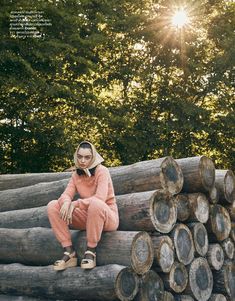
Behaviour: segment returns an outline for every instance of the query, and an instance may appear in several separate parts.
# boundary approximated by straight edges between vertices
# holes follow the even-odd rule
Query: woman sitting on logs
[[[83,141],[78,146],[74,154],[74,161],[76,169],[73,173],[65,190],[61,195],[58,200],[53,200],[48,203],[47,207],[48,217],[53,231],[57,239],[61,244],[64,249],[64,255],[62,259],[54,262],[54,270],[63,270],[69,267],[77,266],[77,255],[72,245],[71,234],[69,230],[69,225],[72,225],[74,229],[86,230],[87,244],[87,249],[81,262],[81,268],[86,269],[93,269],[96,265],[96,247],[101,237],[102,231],[113,231],[117,230],[119,223],[119,219],[118,210],[114,193],[113,184],[108,168],[101,164],[104,160],[99,154],[93,144],[87,141]],[[74,201],[73,198],[77,191],[80,198]]]

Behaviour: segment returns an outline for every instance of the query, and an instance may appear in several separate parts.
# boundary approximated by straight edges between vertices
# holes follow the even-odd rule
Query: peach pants
[[[83,210],[77,207],[74,209],[72,217],[72,225],[73,229],[86,230],[87,240],[87,246],[92,248],[96,247],[101,237],[102,231],[113,231],[117,230],[119,222],[118,211],[116,204],[108,205],[104,202],[96,199],[91,200],[90,204],[87,210]],[[71,234],[68,226],[65,221],[62,220],[60,216],[60,211],[61,205],[58,200],[53,200],[48,203],[47,208],[48,217],[53,231],[58,241],[61,243],[62,247],[72,246]]]

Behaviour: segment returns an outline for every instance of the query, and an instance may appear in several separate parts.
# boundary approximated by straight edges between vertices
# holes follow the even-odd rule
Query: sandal
[[[89,254],[93,256],[93,259],[85,259],[87,258],[82,259],[81,264],[81,268],[84,269],[91,269],[95,267],[96,265],[96,253],[94,253],[88,250],[88,251],[85,252],[84,255]]]
[[[77,266],[77,257],[74,257],[74,255],[76,255],[75,251],[71,253],[67,252],[65,252],[63,253],[71,258],[66,261],[64,260],[57,260],[54,264],[53,266],[55,271],[65,270],[66,268],[73,267]]]

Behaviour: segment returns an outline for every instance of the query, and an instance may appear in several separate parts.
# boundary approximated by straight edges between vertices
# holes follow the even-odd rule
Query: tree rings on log
[[[215,205],[211,205],[210,208],[210,214],[207,225],[208,237],[210,242],[213,242],[217,240],[222,241],[229,237],[229,235],[231,228],[231,222],[230,217],[228,211],[222,206],[217,204]]]
[[[180,262],[186,265],[188,265],[194,258],[194,250],[195,252],[194,244],[191,232],[189,228],[186,225],[182,224],[177,224],[174,228],[170,234],[171,237],[174,243],[175,248],[177,257],[179,261]]]
[[[234,253],[235,249],[234,244],[231,238],[229,238],[225,239],[222,243],[222,247],[224,251],[225,257],[229,259],[233,259],[234,255]]]
[[[174,245],[171,238],[168,236],[157,236],[153,234],[151,237],[152,239],[154,251],[154,261],[153,265],[155,270],[160,271],[167,273],[170,272],[172,265],[173,265],[175,256],[174,255]]]
[[[225,295],[227,295],[232,299],[230,300],[235,300],[235,263],[233,262],[225,262],[225,263],[222,268],[218,271],[213,271],[214,281],[213,292],[216,293],[221,293]]]
[[[138,292],[139,288],[139,278],[137,275],[131,268],[128,267],[121,270],[116,278],[115,289],[116,294],[120,300],[126,301],[131,300],[135,297]]]
[[[152,199],[150,215],[151,215],[152,222],[154,225],[156,230],[162,233],[169,233],[172,229],[176,222],[177,216],[176,209],[174,203],[173,198],[171,195],[167,194],[163,191],[159,190],[157,190],[153,196]]]
[[[230,203],[232,203],[235,199],[235,177],[234,173],[230,170],[215,170],[215,185],[219,193],[219,196],[220,202],[226,201]]]
[[[137,301],[163,301],[164,292],[164,288],[162,280],[157,273],[156,274],[153,270],[149,270],[148,272],[141,277],[140,282],[139,291],[137,295],[134,300]]]
[[[226,297],[224,295],[220,294],[212,294],[208,301],[227,301]]]
[[[224,261],[224,252],[220,244],[216,243],[214,244],[209,244],[209,246],[208,251],[206,256],[209,264],[212,270],[220,270],[223,265]]]
[[[185,291],[186,293],[193,294],[194,297],[199,301],[204,301],[208,300],[212,292],[213,284],[213,278],[211,270],[208,264],[206,259],[202,257],[198,257],[190,264],[189,271],[189,280],[188,285]]]
[[[208,192],[213,188],[215,180],[215,168],[214,164],[212,160],[205,156],[199,156],[197,157],[192,157],[177,159],[176,162],[178,163],[182,170],[184,178],[184,182],[182,191],[187,192],[204,192],[202,193]]]
[[[192,223],[187,225],[190,228],[193,238],[195,250],[197,256],[205,256],[208,250],[209,245],[207,231],[205,227],[202,223]]]
[[[188,199],[190,206],[190,216],[188,219],[188,221],[197,221],[202,223],[206,223],[209,217],[209,203],[205,195],[201,193],[191,193],[193,194],[188,194]]]
[[[160,275],[163,281],[164,285],[167,290],[172,292],[175,293],[179,293],[183,292],[187,285],[188,281],[188,273],[186,268],[183,264],[175,261],[170,271],[171,272],[166,274],[161,273]]]

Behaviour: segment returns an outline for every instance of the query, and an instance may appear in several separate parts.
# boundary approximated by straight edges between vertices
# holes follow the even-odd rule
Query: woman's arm
[[[109,184],[110,176],[108,169],[102,169],[99,173],[97,177],[97,188],[95,194],[90,197],[82,199],[78,199],[78,200],[73,202],[75,206],[75,207],[79,207],[81,209],[85,209],[89,206],[91,199],[98,199],[105,202],[107,200],[108,192],[108,188]]]
[[[63,205],[64,202],[67,201],[71,202],[76,192],[76,188],[73,177],[73,173],[68,183],[66,188],[59,198],[58,200],[60,203],[60,205]]]

